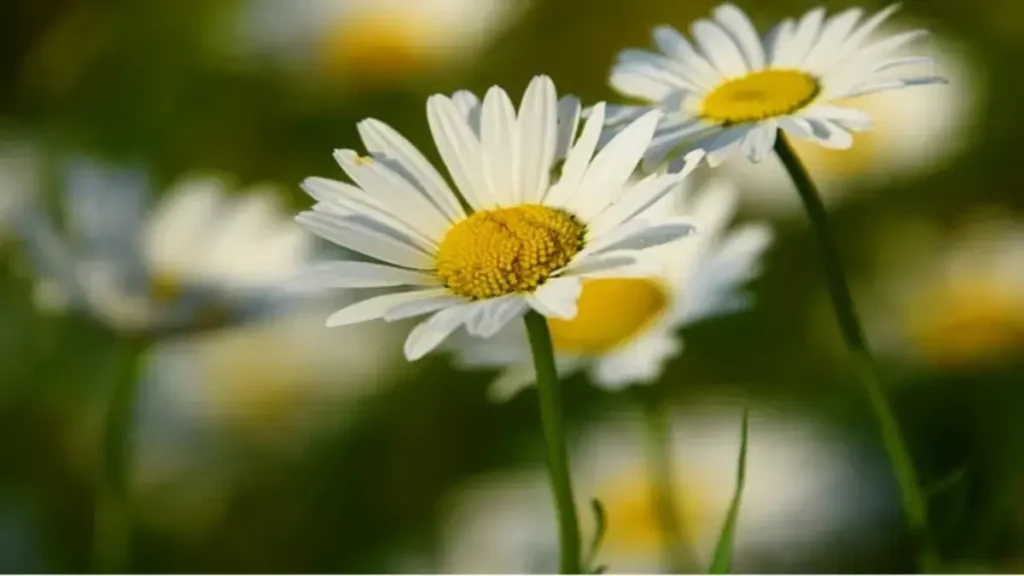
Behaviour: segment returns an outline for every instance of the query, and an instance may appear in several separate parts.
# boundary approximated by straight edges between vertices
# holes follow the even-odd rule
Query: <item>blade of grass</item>
[[[742,417],[741,432],[741,440],[738,461],[735,489],[728,513],[715,549],[712,561],[708,571],[711,574],[728,574],[731,570],[733,546],[735,532],[746,475],[746,461],[748,442],[749,410],[744,408]]]

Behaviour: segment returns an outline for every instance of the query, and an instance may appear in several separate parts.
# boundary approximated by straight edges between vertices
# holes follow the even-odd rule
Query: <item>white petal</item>
[[[481,146],[478,138],[451,100],[442,95],[434,95],[427,100],[428,122],[437,148],[453,179],[466,201],[475,209],[486,209],[496,207],[497,203],[489,193],[489,185],[483,167]]]
[[[348,218],[358,222],[364,222],[368,219],[387,227],[389,233],[425,252],[430,253],[436,252],[439,242],[422,231],[397,218],[388,210],[357,188],[344,185],[333,187],[329,184],[343,184],[323,179],[310,178],[303,182],[302,186],[308,190],[319,189],[321,195],[324,190],[353,190],[359,193],[348,196],[337,195],[332,199],[319,202],[312,207],[312,211],[338,217]]]
[[[764,68],[765,64],[765,58],[764,49],[755,28],[747,15],[733,4],[723,4],[716,8],[713,14],[718,23],[729,33],[743,52],[749,69],[756,70]]]
[[[368,119],[358,123],[358,130],[368,151],[397,172],[402,175],[421,191],[452,221],[459,221],[467,215],[441,175],[416,147],[390,126],[376,119]]]
[[[812,139],[819,144],[830,149],[847,149],[851,147],[853,143],[853,138],[850,132],[832,121],[814,118],[805,118],[811,127],[812,131]]]
[[[542,199],[549,187],[551,172],[555,159],[557,140],[557,97],[554,84],[548,76],[538,76],[531,82],[523,96],[517,125],[518,131],[517,143],[519,148],[516,160],[520,163],[518,189],[520,202],[537,203]]]
[[[424,195],[405,179],[382,164],[370,158],[360,158],[356,152],[351,150],[338,150],[335,154],[336,159],[346,173],[367,195],[375,198],[398,218],[429,238],[440,240],[450,227],[450,220]]]
[[[861,48],[854,56],[856,59],[867,61],[882,58],[904,47],[904,46],[929,34],[927,30],[912,30],[888,37],[875,43]]]
[[[474,311],[474,304],[466,304],[440,311],[418,325],[411,331],[405,343],[404,350],[406,358],[410,361],[418,360],[441,344],[447,337],[464,323]]]
[[[414,247],[391,236],[336,216],[308,211],[298,215],[295,220],[315,234],[338,245],[382,261],[408,268],[423,270],[432,270],[435,264],[432,256]]]
[[[670,153],[679,152],[684,146],[691,145],[700,139],[702,133],[713,130],[718,130],[717,126],[708,124],[701,119],[691,121],[668,124],[663,122],[656,132],[644,157],[642,168],[645,172],[654,172],[663,162]]]
[[[469,303],[468,298],[452,294],[447,288],[430,297],[405,303],[391,308],[384,314],[383,319],[387,322],[394,322],[442,310],[451,307]]]
[[[480,131],[481,109],[481,103],[479,98],[471,92],[466,90],[460,90],[452,95],[452,101],[475,135],[479,135]]]
[[[573,319],[578,312],[577,304],[582,288],[582,280],[576,277],[550,279],[526,297],[528,303],[531,308],[548,318]]]
[[[507,367],[490,385],[488,389],[488,399],[496,403],[509,401],[520,392],[536,382],[534,368],[528,362]],[[559,369],[559,377],[565,376]]]
[[[853,52],[858,51],[861,45],[868,37],[873,32],[899,8],[899,4],[894,3],[877,13],[867,20],[856,30],[848,37],[841,51],[841,55],[849,54]]]
[[[484,164],[492,195],[500,205],[511,205],[519,202],[518,195],[520,177],[518,156],[519,151],[515,109],[506,92],[496,86],[488,90],[484,99],[481,116],[481,140]]]
[[[847,40],[862,14],[862,10],[858,8],[851,8],[829,18],[822,30],[820,38],[808,54],[802,65],[804,69],[817,72],[827,71],[842,55],[841,51]]]
[[[644,106],[609,105],[604,108],[605,119],[605,123],[609,125],[624,124],[630,123],[638,119],[652,108]],[[593,108],[586,110],[584,117],[589,118]]]
[[[872,124],[872,118],[866,113],[857,109],[831,105],[817,105],[805,110],[801,115],[805,117],[830,120],[849,130],[858,131],[858,132],[868,130]]]
[[[327,327],[334,327],[354,324],[381,318],[390,310],[398,306],[411,302],[435,297],[448,292],[447,288],[440,288],[385,294],[373,297],[352,304],[332,314],[326,321]]]
[[[767,51],[766,58],[770,67],[780,67],[776,65],[781,55],[784,55],[785,49],[792,41],[792,36],[795,31],[796,23],[791,19],[787,19],[780,22],[775,26],[765,35],[764,44]]]
[[[704,90],[709,90],[719,83],[722,74],[713,67],[707,59],[696,51],[690,42],[672,27],[662,25],[655,28],[653,32],[653,37],[657,46],[668,56],[681,63],[687,72],[687,79],[696,84]]]
[[[567,205],[577,193],[581,181],[592,158],[602,132],[604,122],[605,103],[599,103],[593,107],[580,136],[570,150],[564,163],[559,181],[549,191],[544,203],[551,206],[560,207]]]
[[[658,54],[636,49],[628,49],[619,53],[610,78],[610,85],[625,95],[656,102],[663,100],[672,93],[678,91],[702,91],[706,89],[691,79],[685,66],[679,62]]]
[[[525,313],[528,308],[526,299],[518,295],[509,295],[494,300],[488,303],[487,307],[483,309],[479,322],[470,327],[469,331],[472,335],[483,338],[489,338],[495,335],[510,322]]]
[[[796,117],[785,117],[778,120],[779,128],[783,130],[788,134],[796,138],[806,140],[813,139],[812,129],[809,123],[802,118]]]
[[[576,216],[585,221],[604,210],[610,203],[617,201],[624,189],[624,185],[637,166],[652,138],[662,113],[656,110],[646,114],[614,137],[593,159],[579,186],[579,191],[567,206]]]
[[[625,235],[616,234],[614,240],[602,243],[599,247],[582,256],[598,255],[622,251],[634,251],[647,249],[670,243],[690,235],[697,231],[693,223],[689,220],[673,219],[673,220],[660,222],[655,225],[648,226]]]
[[[713,168],[719,166],[740,144],[745,137],[748,131],[757,125],[740,125],[726,128],[698,144],[699,146],[707,151],[707,163]]]
[[[383,264],[353,261],[320,262],[309,267],[290,283],[297,289],[308,290],[317,290],[327,288],[365,288],[388,287],[408,285],[413,286],[430,286],[441,285],[440,281],[433,275]]]
[[[773,59],[772,66],[776,68],[787,67],[797,67],[801,64],[820,35],[821,28],[825,15],[825,9],[820,7],[806,13],[800,20],[789,39],[779,47],[778,52]]]
[[[581,104],[578,98],[571,96],[565,96],[560,99],[558,105],[558,131],[555,158],[564,160],[575,138],[581,113]]]
[[[665,176],[655,176],[649,177],[627,191],[618,202],[611,205],[603,212],[592,220],[588,226],[588,233],[598,238],[607,231],[636,216],[669,194],[682,192],[683,176],[674,174]]]
[[[740,77],[748,73],[748,67],[741,51],[732,38],[717,24],[708,20],[697,20],[691,27],[692,34],[703,53],[710,61],[725,77]]]
[[[778,127],[776,121],[772,120],[768,120],[761,123],[756,127],[746,134],[741,145],[741,149],[751,162],[757,163],[764,159],[772,150],[776,139]]]
[[[735,311],[744,306],[749,299],[738,293],[744,283],[752,279],[760,271],[759,260],[772,241],[772,231],[767,225],[747,225],[729,233],[701,263],[693,277],[687,293],[688,305],[680,310],[680,320],[685,323],[692,323],[702,319]]]

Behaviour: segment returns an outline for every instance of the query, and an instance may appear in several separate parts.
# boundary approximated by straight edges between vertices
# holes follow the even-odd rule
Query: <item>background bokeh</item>
[[[51,206],[61,203],[61,159],[86,157],[145,170],[156,192],[193,173],[228,175],[241,184],[275,183],[289,212],[311,204],[297,185],[307,176],[343,177],[330,155],[335,148],[358,147],[357,120],[381,118],[433,156],[423,105],[428,94],[503,85],[515,98],[535,73],[550,74],[562,93],[576,93],[586,103],[615,98],[605,80],[618,50],[649,45],[650,28],[664,22],[682,29],[715,6],[706,0],[445,0],[4,0],[0,15],[0,149],[30,150],[35,161],[28,177],[21,162],[0,163],[0,196],[32,196]],[[132,490],[137,533],[130,567],[139,572],[338,572],[512,570],[493,547],[518,542],[514,526],[549,526],[542,487],[538,512],[525,505],[544,456],[534,390],[499,405],[486,397],[491,372],[457,372],[442,353],[409,365],[400,355],[405,326],[373,324],[329,331],[322,324],[333,302],[316,300],[252,325],[162,340],[148,354],[137,406]],[[811,167],[825,184],[847,269],[930,501],[934,539],[955,570],[1020,571],[1024,555],[1024,198],[1022,172],[1024,5],[1016,0],[906,0],[892,26],[931,29],[924,53],[936,56],[952,84],[898,94],[904,108],[877,115],[877,131],[849,155],[815,160]],[[741,566],[754,571],[900,571],[913,567],[913,540],[905,529],[872,419],[848,365],[828,307],[812,236],[790,190],[771,175],[725,166],[744,192],[742,219],[767,219],[777,230],[749,311],[688,327],[685,351],[643,396],[662,399],[684,421],[699,421],[717,406],[748,403],[775,423],[751,430],[753,451],[764,445],[752,478],[750,540],[759,544]],[[10,221],[0,235],[0,571],[82,571],[90,569],[93,497],[100,416],[128,343],[89,314],[56,312],[43,305],[27,248]],[[642,450],[614,427],[635,408],[634,394],[601,392],[579,375],[567,381],[565,402],[581,459],[614,476],[618,459],[589,452]],[[739,1],[761,29],[816,4],[806,0]],[[708,461],[692,457],[697,486],[731,481],[717,472],[736,452],[727,426]],[[651,553],[643,538],[623,538],[638,554]],[[459,560],[474,550],[493,563]],[[688,499],[699,504],[709,490],[695,489]],[[854,5],[827,0],[830,11]],[[697,524],[719,522],[710,511]]]

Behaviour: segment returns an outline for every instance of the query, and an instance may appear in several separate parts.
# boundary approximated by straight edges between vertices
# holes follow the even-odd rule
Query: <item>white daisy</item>
[[[892,185],[900,179],[931,173],[948,165],[948,160],[970,146],[976,131],[982,89],[980,63],[958,47],[934,37],[928,53],[934,55],[934,69],[943,76],[957,79],[948,85],[922,87],[916,90],[868,94],[837,102],[867,112],[873,119],[872,130],[854,134],[854,146],[848,150],[828,149],[805,140],[790,141],[827,203],[840,200],[852,189]],[[740,187],[744,201],[756,209],[779,213],[793,213],[802,210],[798,195],[793,194],[792,181],[780,162],[768,161],[755,164],[735,157],[721,167]],[[908,72],[925,74],[931,64],[907,65]],[[910,57],[910,51],[903,47],[898,54]]]
[[[799,570],[801,560],[817,550],[846,550],[865,545],[856,535],[871,532],[863,529],[899,510],[884,496],[884,468],[876,468],[866,454],[837,433],[802,415],[755,411],[751,414],[746,477],[735,542],[734,567],[737,571]],[[550,573],[557,564],[557,528],[550,513],[550,494],[542,468],[491,474],[475,480],[454,493],[442,511],[444,536],[436,570],[443,573]],[[586,431],[572,453],[573,473],[585,543],[594,531],[594,518],[586,503],[593,497],[601,501],[607,514],[607,529],[597,561],[614,573],[672,573],[663,555],[666,538],[658,515],[644,426],[635,414],[616,421],[606,421]],[[673,413],[671,441],[678,532],[693,556],[693,571],[704,570],[716,543],[734,491],[740,435],[740,410],[723,405],[711,405]]]
[[[315,239],[290,224],[268,189],[228,199],[224,184],[214,179],[185,180],[170,191],[152,213],[148,213],[148,185],[141,172],[114,169],[83,160],[74,163],[67,172],[64,199],[64,225],[62,230],[35,211],[24,230],[37,267],[39,304],[49,307],[83,309],[119,331],[151,335],[202,329],[239,321],[282,301],[284,284],[309,260]]]
[[[693,237],[661,246],[654,251],[661,264],[650,276],[621,278],[613,277],[585,280],[576,315],[572,320],[549,319],[560,376],[586,369],[596,384],[606,389],[618,389],[634,383],[651,383],[660,376],[664,364],[683,349],[676,330],[699,320],[741,309],[749,305],[749,297],[742,292],[743,284],[759,273],[759,259],[771,240],[771,230],[763,224],[748,224],[727,232],[735,211],[736,192],[725,180],[710,181],[693,201],[682,195],[672,195],[639,216],[645,218],[683,217],[694,223],[698,231]],[[493,338],[468,340],[452,346],[461,364],[467,367],[502,367],[506,369],[491,388],[492,396],[505,399],[535,381],[526,333],[522,326],[512,326]]]
[[[1024,351],[1024,252],[1024,223],[1002,214],[995,212],[976,215],[968,224],[953,232],[935,222],[909,223],[904,218],[894,225],[897,231],[881,235],[879,251],[884,259],[879,265],[879,279],[873,285],[864,287],[865,317],[867,327],[883,352],[939,368],[955,368],[1018,359]]]
[[[490,337],[531,308],[549,318],[573,319],[583,281],[644,263],[647,249],[687,236],[693,228],[684,218],[641,219],[636,216],[675,189],[700,161],[702,152],[692,153],[680,174],[652,176],[632,185],[629,180],[653,134],[661,112],[653,111],[636,120],[598,152],[597,145],[604,118],[604,104],[598,104],[577,137],[580,102],[569,96],[558,102],[552,80],[541,76],[530,82],[517,115],[508,95],[498,87],[491,88],[482,102],[465,91],[453,96],[435,95],[427,101],[428,121],[441,156],[470,211],[466,210],[443,178],[407,140],[378,120],[364,120],[358,127],[370,157],[342,149],[334,155],[355,185],[318,178],[307,179],[303,188],[319,202],[296,220],[327,240],[376,260],[372,262],[349,260],[323,264],[305,279],[306,287],[387,288],[385,292],[341,310],[327,320],[328,327],[382,318],[388,321],[432,314],[412,331],[404,349],[410,361],[424,356],[462,325],[474,336]],[[559,175],[551,173],[564,156]]]
[[[849,148],[853,142],[852,133],[869,129],[872,117],[856,108],[839,105],[837,101],[871,93],[944,81],[932,74],[905,73],[906,69],[929,59],[897,55],[897,50],[926,33],[916,30],[874,40],[871,34],[897,9],[894,5],[861,21],[862,11],[856,7],[826,18],[824,7],[811,10],[797,21],[786,19],[761,38],[744,12],[729,3],[715,9],[712,20],[697,20],[691,27],[696,47],[670,26],[658,26],[653,33],[659,54],[635,49],[622,52],[611,74],[610,84],[623,95],[642,100],[650,104],[620,107],[608,113],[609,124],[618,125],[654,108],[666,112],[645,161],[650,168],[681,148],[696,146],[707,150],[709,164],[716,165],[738,148],[752,161],[759,162],[772,150],[779,129],[798,139],[809,140],[827,148]]]
[[[247,52],[280,62],[298,72],[321,81],[332,78],[343,79],[348,84],[378,81],[395,82],[467,63],[523,11],[525,0],[304,0],[297,2],[282,0],[249,0],[242,5],[241,22],[241,47]]]

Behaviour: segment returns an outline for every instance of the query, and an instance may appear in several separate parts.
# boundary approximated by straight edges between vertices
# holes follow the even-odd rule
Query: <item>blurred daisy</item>
[[[11,142],[0,145],[0,243],[4,240],[18,224],[20,210],[27,206],[30,200],[39,190],[40,159],[35,148],[27,144]]]
[[[369,297],[330,316],[326,324],[336,326],[383,318],[388,321],[432,314],[411,332],[404,348],[409,360],[421,358],[463,325],[471,335],[488,338],[531,309],[549,318],[573,319],[584,280],[647,264],[656,256],[647,249],[687,236],[693,228],[683,217],[644,219],[636,216],[674,190],[701,160],[702,152],[692,153],[680,174],[654,175],[634,184],[628,181],[651,138],[661,113],[644,114],[599,151],[595,151],[604,119],[603,104],[598,104],[577,137],[580,103],[570,96],[557,103],[554,84],[544,76],[535,78],[526,90],[518,115],[505,91],[495,86],[482,102],[464,91],[451,98],[438,94],[427,100],[428,118],[437,148],[469,209],[465,208],[442,177],[410,143],[388,126],[374,119],[361,122],[358,129],[371,156],[362,156],[351,150],[340,150],[334,155],[355,185],[318,178],[307,179],[303,188],[319,202],[296,220],[321,237],[371,258],[377,262],[346,260],[321,265],[305,278],[306,287],[390,288],[386,293]],[[558,179],[552,178],[552,169],[565,157]]]
[[[791,143],[827,201],[838,199],[850,188],[868,185],[891,185],[894,179],[940,169],[947,160],[970,144],[972,128],[976,123],[981,87],[978,70],[958,48],[936,40],[929,43],[934,45],[935,68],[942,76],[957,79],[946,86],[926,86],[915,90],[868,94],[840,101],[842,105],[862,110],[873,118],[872,130],[854,133],[854,147],[846,151],[824,148],[806,140],[795,140]],[[721,167],[739,184],[745,201],[759,209],[776,212],[800,210],[799,197],[792,193],[792,181],[779,161],[771,161],[754,164],[738,158]],[[924,74],[930,64],[907,65],[906,71]],[[905,48],[897,53],[910,56]]]
[[[940,368],[974,365],[1024,357],[1024,256],[1024,224],[998,214],[979,216],[955,234],[934,225],[899,222],[897,236],[885,235],[887,282],[870,290],[873,299],[865,309],[868,324],[882,348]]]
[[[682,194],[670,196],[638,216],[650,220],[681,216],[694,224],[698,231],[694,236],[656,248],[654,254],[661,260],[655,276],[619,278],[611,277],[584,280],[576,317],[569,320],[554,318],[548,320],[561,376],[587,369],[595,383],[606,389],[619,389],[634,383],[653,383],[661,374],[664,364],[683,349],[677,329],[700,320],[745,308],[750,302],[743,285],[759,273],[759,259],[771,241],[771,230],[762,224],[748,224],[731,231],[727,229],[735,213],[736,193],[730,184],[718,179],[707,184],[692,201]],[[452,346],[461,364],[467,367],[501,367],[506,369],[492,386],[491,395],[504,400],[535,381],[529,346],[523,326],[511,326],[490,340],[470,339]]]
[[[640,99],[650,104],[622,107],[608,113],[609,124],[616,126],[656,108],[666,113],[644,161],[650,168],[684,147],[706,148],[710,165],[717,165],[738,148],[752,161],[759,162],[772,151],[779,128],[797,139],[806,140],[827,148],[848,149],[853,143],[852,133],[867,130],[873,121],[869,114],[841,102],[858,96],[916,85],[944,82],[939,76],[908,71],[908,67],[928,63],[930,59],[896,54],[902,47],[926,34],[920,29],[874,40],[872,33],[897,9],[894,5],[862,21],[862,9],[852,8],[827,18],[823,7],[815,8],[797,21],[787,18],[762,38],[743,11],[728,3],[714,10],[713,20],[697,20],[691,28],[696,47],[670,26],[660,26],[653,31],[659,54],[635,49],[622,52],[610,78],[611,86],[626,96]]]
[[[323,330],[322,321],[326,303],[317,302],[267,320],[160,344],[154,351],[140,404],[133,480],[137,502],[149,522],[176,531],[199,536],[222,516],[236,484],[244,481],[244,455],[259,451],[286,455],[300,454],[319,435],[357,421],[359,409],[367,398],[393,381],[407,364],[401,360],[401,336],[396,326],[367,324],[334,331]]]
[[[87,161],[78,161],[66,172],[63,230],[38,214],[24,227],[39,275],[37,295],[41,306],[60,309],[71,307],[83,309],[121,332],[150,335],[197,330],[233,323],[267,311],[281,300],[281,287],[305,264],[314,245],[313,239],[289,223],[268,189],[228,199],[224,185],[216,180],[185,180],[176,187],[148,214],[147,182],[143,173],[109,168]]]
[[[798,561],[820,548],[848,549],[858,545],[855,535],[888,510],[889,502],[879,497],[875,475],[867,459],[834,433],[804,418],[755,412],[751,416],[747,474],[735,543],[734,568],[739,571],[796,570]],[[438,571],[450,573],[548,573],[557,565],[556,528],[550,514],[550,495],[541,469],[493,475],[479,479],[455,494],[444,512],[445,533]],[[596,425],[584,435],[571,457],[585,542],[594,529],[592,514],[581,505],[593,497],[601,500],[607,515],[607,530],[597,561],[614,573],[672,573],[662,556],[666,540],[659,519],[640,415]],[[674,462],[675,515],[684,543],[692,549],[697,572],[708,564],[734,491],[739,439],[740,410],[721,406],[704,407],[675,415],[670,438]]]
[[[248,51],[281,61],[306,75],[320,79],[336,77],[350,83],[405,81],[410,78],[461,65],[470,60],[518,16],[524,7],[524,0],[303,0],[299,3],[280,0],[249,0],[243,7],[243,43]]]

